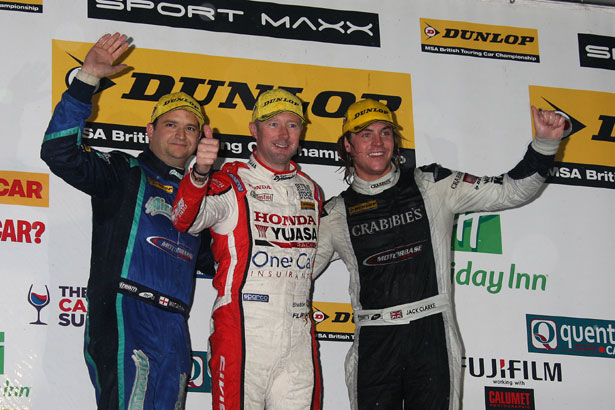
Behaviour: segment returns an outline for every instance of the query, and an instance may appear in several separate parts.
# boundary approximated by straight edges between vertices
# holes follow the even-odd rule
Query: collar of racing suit
[[[274,170],[268,167],[264,164],[258,159],[256,150],[250,157],[247,165],[251,168],[262,177],[264,181],[266,180],[270,180],[274,182],[278,182],[293,179],[296,175],[298,171],[297,164],[290,160],[290,168],[288,171],[280,172]]]
[[[157,174],[162,176],[166,179],[179,183],[182,179],[184,174],[184,169],[171,166],[168,165],[161,160],[147,147],[138,157],[144,164]]]
[[[361,179],[355,173],[351,186],[353,190],[359,193],[369,195],[376,195],[395,185],[399,179],[400,175],[399,169],[393,164],[391,170],[381,178],[371,181],[366,181]]]

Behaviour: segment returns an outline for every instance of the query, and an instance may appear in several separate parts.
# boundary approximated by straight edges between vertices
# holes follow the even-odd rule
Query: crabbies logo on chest
[[[415,222],[423,218],[423,211],[422,206],[418,208],[412,208],[402,213],[383,218],[354,225],[351,228],[351,233],[353,237],[360,237],[366,235],[376,234],[379,232],[384,231]]]

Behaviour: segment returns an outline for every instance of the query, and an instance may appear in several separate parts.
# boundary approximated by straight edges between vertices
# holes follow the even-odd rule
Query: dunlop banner
[[[355,324],[354,323],[352,306],[348,303],[342,303],[322,302],[312,301],[313,318],[315,325],[316,336],[319,340],[338,341],[352,341],[354,337]]]
[[[570,119],[572,127],[571,133],[564,139],[556,156],[554,166],[550,171],[547,181],[552,183],[615,189],[615,94],[611,93],[535,86],[529,86],[530,104],[543,109],[558,110],[566,114]]]
[[[298,95],[303,100],[308,122],[304,140],[296,158],[297,162],[338,166],[335,143],[341,134],[342,117],[347,107],[358,99],[371,98],[382,101],[392,110],[402,128],[402,149],[407,159],[414,163],[414,143],[410,74],[283,63],[135,48],[129,51],[123,62],[131,66],[131,71],[110,79],[103,79],[94,101],[95,110],[85,127],[84,136],[86,143],[92,146],[141,150],[148,142],[144,127],[148,122],[155,103],[162,95],[170,92],[183,91],[193,96],[201,103],[217,138],[221,140],[221,156],[227,158],[247,158],[255,143],[248,130],[252,108],[259,94],[272,88],[284,88]],[[81,64],[91,44],[53,40],[53,105],[57,103]]]
[[[530,62],[539,63],[538,33],[536,29],[480,24],[467,22],[451,21],[420,18],[422,52],[445,54],[453,54],[473,57]]]

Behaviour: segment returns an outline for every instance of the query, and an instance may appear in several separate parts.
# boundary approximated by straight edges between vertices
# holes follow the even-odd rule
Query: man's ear
[[[347,136],[344,136],[344,145],[346,152],[350,153],[352,148],[352,146],[349,141]]]
[[[258,132],[257,124],[254,122],[250,122],[249,125],[249,129],[252,136],[253,137],[258,140],[257,136],[258,136],[257,130]]]
[[[149,140],[151,141],[153,135],[154,129],[154,127],[152,123],[148,123],[146,127],[146,133],[148,137]]]

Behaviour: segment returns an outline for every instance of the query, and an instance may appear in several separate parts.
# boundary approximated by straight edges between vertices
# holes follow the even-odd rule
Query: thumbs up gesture
[[[199,142],[196,155],[196,162],[194,166],[197,173],[205,175],[209,172],[218,156],[219,146],[219,141],[213,137],[213,133],[209,125],[203,125],[203,137]]]

